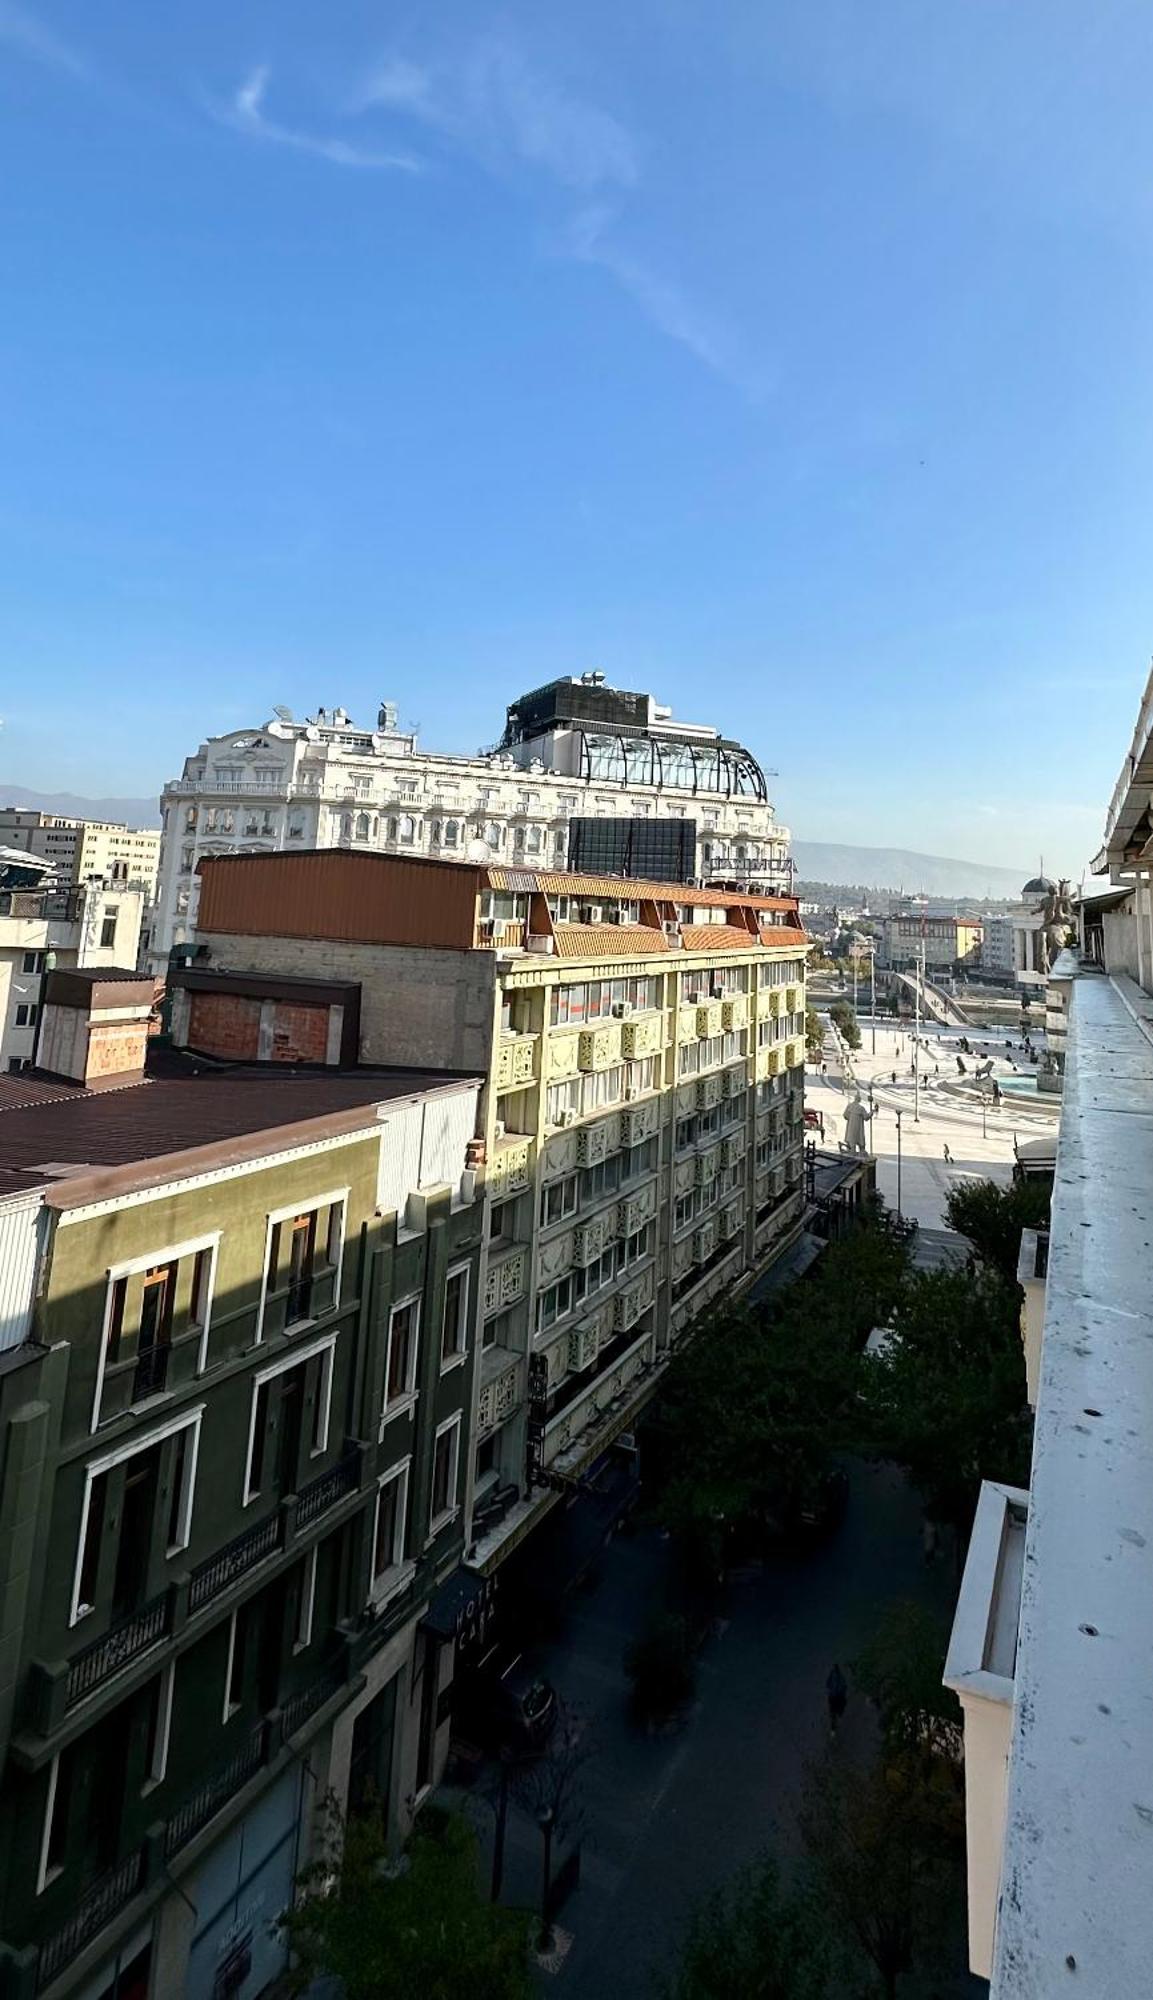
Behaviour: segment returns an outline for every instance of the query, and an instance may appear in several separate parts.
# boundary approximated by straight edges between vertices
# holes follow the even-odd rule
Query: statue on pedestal
[[[1073,920],[1068,880],[1064,879],[1050,886],[1042,903],[1034,907],[1034,913],[1044,917],[1038,943],[1041,972],[1048,973],[1057,956],[1065,947],[1069,930]]]
[[[854,1096],[844,1112],[845,1134],[843,1150],[852,1154],[866,1155],[869,1149],[866,1140],[866,1127],[874,1114],[872,1110],[867,1108],[858,1092]]]

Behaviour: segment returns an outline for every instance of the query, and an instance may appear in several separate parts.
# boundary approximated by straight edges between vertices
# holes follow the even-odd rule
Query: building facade
[[[339,1046],[355,1005],[360,1059],[474,1068],[485,1077],[476,1136],[487,1196],[476,1395],[472,1564],[488,1571],[633,1422],[695,1318],[790,1243],[801,1227],[805,941],[794,899],[531,870],[324,852],[300,856],[240,857],[205,862],[196,955],[187,971],[174,970],[173,1038],[204,1053],[276,1051],[277,1036],[307,1036],[314,1050]],[[286,995],[292,979],[309,982],[316,1019],[303,1024]],[[326,1004],[322,982],[339,982]]]
[[[415,734],[397,729],[394,709],[383,705],[375,728],[359,727],[339,708],[298,723],[278,716],[263,726],[208,739],[163,792],[159,905],[153,938],[153,962],[161,966],[196,927],[197,866],[204,857],[239,852],[302,851],[334,847],[562,869],[568,864],[571,822],[581,818],[693,822],[699,880],[772,890],[790,888],[789,834],[776,820],[764,773],[752,754],[708,727],[678,723],[651,696],[606,688],[601,675],[554,682],[511,705],[500,744],[472,758],[425,752]]]
[[[96,876],[112,887],[139,887],[148,905],[154,901],[159,870],[161,836],[159,830],[131,829],[124,824],[61,817],[30,808],[0,807],[0,846],[22,849],[52,863],[57,886],[81,884]]]
[[[946,1674],[964,1712],[970,1961],[997,2000],[1026,2000],[1078,1989],[1114,2000],[1142,2000],[1150,1989],[1149,1838],[1153,1815],[1144,1778],[1153,1767],[1151,1584],[1153,1580],[1153,1319],[1149,1303],[1149,1216],[1153,1211],[1153,1156],[1146,1127],[1153,1104],[1153,679],[1111,802],[1097,870],[1113,884],[1080,905],[1082,953],[1060,952],[1046,980],[1046,1023],[1065,1076],[1048,1231],[1024,1231],[1018,1272],[1028,1395],[1036,1415],[1029,1488],[983,1483],[952,1632]],[[1023,1170],[1036,1142],[1018,1148]]]
[[[879,948],[877,958],[878,968],[908,971],[923,962],[928,969],[955,971],[975,968],[979,962],[982,942],[982,923],[978,919],[948,915],[933,915],[906,912],[893,914],[880,920],[878,927]]]
[[[482,1210],[464,1155],[476,1121],[477,1079],[409,1074],[139,1076],[151,983],[122,979],[116,1013],[122,1076],[88,1091],[82,1059],[103,1014],[99,978],[53,974],[46,987],[50,1050],[63,1079],[0,1079],[0,1724],[5,1753],[0,1831],[0,1990],[5,2000],[256,1996],[286,1967],[276,1921],[315,1836],[320,1800],[382,1811],[397,1840],[443,1766],[460,1597],[454,1582],[466,1542]]]
[[[132,887],[113,888],[94,882],[71,888],[0,888],[0,1072],[13,1072],[31,1066],[35,1058],[43,984],[50,962],[61,969],[135,967],[138,961],[144,907],[142,890]]]

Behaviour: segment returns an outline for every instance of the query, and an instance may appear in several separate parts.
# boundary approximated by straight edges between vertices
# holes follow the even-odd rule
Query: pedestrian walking
[[[946,1142],[943,1148],[944,1161],[947,1165],[952,1164],[952,1157],[948,1143]]]
[[[834,1736],[847,1705],[847,1683],[838,1663],[834,1663],[826,1682],[826,1691],[830,1730]]]
[[[898,1079],[897,1071],[894,1069],[892,1073],[892,1082],[894,1085],[897,1083]]]

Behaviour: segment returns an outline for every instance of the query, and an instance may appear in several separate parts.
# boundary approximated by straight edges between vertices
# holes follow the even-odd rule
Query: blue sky
[[[283,0],[147,7],[121,0],[0,1],[0,772],[8,781],[101,794],[154,791],[205,733],[325,701],[366,715],[392,697],[433,748],[471,749],[495,736],[508,698],[556,674],[598,667],[748,741],[771,767],[781,812],[799,833],[1076,870],[1095,846],[1150,654],[1153,496],[1153,10],[1142,0],[970,0],[948,9],[913,0],[526,0],[504,7]]]

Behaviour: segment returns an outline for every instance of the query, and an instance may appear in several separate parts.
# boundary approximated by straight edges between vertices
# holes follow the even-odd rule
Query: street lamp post
[[[899,1221],[903,1220],[902,1209],[902,1110],[898,1107],[895,1112],[897,1131],[897,1212]]]
[[[543,1837],[543,1858],[541,1920],[538,1950],[542,1955],[551,1952],[555,1946],[555,1938],[551,1918],[551,1855],[555,1816],[554,1808],[547,1806],[539,1812],[538,1821]]]
[[[876,941],[874,937],[870,949],[870,999],[871,1021],[871,1054],[876,1057],[876,1004],[875,971]]]

